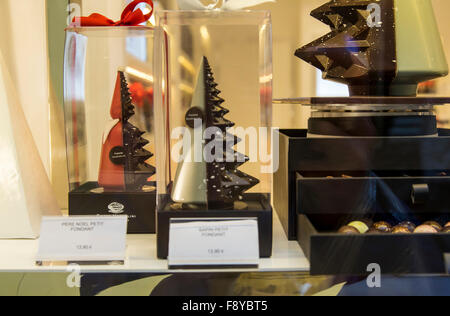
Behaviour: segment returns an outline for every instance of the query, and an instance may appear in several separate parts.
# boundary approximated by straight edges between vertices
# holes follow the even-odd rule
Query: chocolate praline
[[[446,227],[450,227],[450,222],[449,222],[444,226]]]
[[[396,227],[400,226],[398,227],[404,227],[408,229],[411,233],[415,231],[414,230],[418,227],[415,224],[409,221],[405,221],[401,223]]]
[[[401,225],[394,227],[392,231],[392,234],[410,234],[412,233],[409,228],[405,226],[399,226]]]
[[[373,228],[381,232],[386,233],[390,233],[392,230],[392,226],[388,223],[384,221],[380,221],[382,222],[378,222],[373,225]]]
[[[443,233],[450,233],[450,226],[446,227],[440,232]]]
[[[414,232],[414,233],[419,234],[434,234],[439,232],[436,228],[430,225],[420,225],[422,226],[418,226]]]
[[[359,230],[351,226],[344,226],[340,228],[338,232],[340,234],[360,234]]]
[[[364,222],[362,221],[353,221],[346,226],[348,226],[356,228],[359,232],[359,233],[364,234],[369,230],[369,226]]]
[[[423,225],[427,225],[432,226],[439,232],[442,231],[443,228],[438,222],[434,221],[428,221],[423,224]]]

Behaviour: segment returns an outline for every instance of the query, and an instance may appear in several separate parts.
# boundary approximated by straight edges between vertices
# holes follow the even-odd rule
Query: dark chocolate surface
[[[380,24],[371,27],[368,22],[371,13],[367,6],[374,1],[358,0],[332,0],[311,12],[313,17],[330,26],[331,32],[296,51],[295,55],[323,71],[324,78],[347,84],[351,95],[363,96],[368,95],[391,95],[391,85],[396,76],[397,64],[394,4],[393,0],[376,1],[381,10]]]

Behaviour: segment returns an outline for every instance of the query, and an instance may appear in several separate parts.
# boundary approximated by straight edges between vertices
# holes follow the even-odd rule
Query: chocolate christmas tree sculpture
[[[323,71],[323,78],[349,85],[350,96],[415,96],[418,83],[435,78],[446,75],[448,70],[431,4],[428,0],[422,1],[374,0],[332,0],[312,12],[313,17],[330,26],[331,32],[317,40],[297,50],[295,55]]]
[[[107,190],[128,190],[133,191],[143,189],[141,188],[149,183],[149,178],[154,175],[156,171],[154,167],[145,162],[154,155],[143,148],[150,142],[142,137],[145,133],[129,122],[129,119],[135,114],[130,93],[128,89],[128,85],[123,72],[118,72],[117,81],[111,108],[111,116],[112,120],[104,134],[103,145],[99,177],[99,185]]]
[[[259,180],[236,169],[250,160],[246,156],[235,151],[233,147],[241,141],[237,137],[227,132],[227,129],[236,125],[224,117],[230,112],[223,106],[224,100],[220,96],[220,92],[217,88],[218,84],[214,80],[213,72],[206,57],[204,57],[201,65],[196,88],[191,107],[186,116],[186,122],[191,129],[192,135],[199,129],[203,132],[207,129],[213,134],[210,140],[203,145],[202,153],[210,154],[214,157],[206,157],[202,155],[201,161],[194,161],[195,143],[191,136],[191,145],[185,157],[191,157],[179,164],[172,192],[172,199],[176,202],[197,205],[206,205],[208,209],[225,209],[234,207],[236,201],[243,200],[243,194],[259,183]]]

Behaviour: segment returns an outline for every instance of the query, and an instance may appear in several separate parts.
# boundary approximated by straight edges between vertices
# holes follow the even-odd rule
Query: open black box
[[[300,229],[299,242],[311,264],[311,275],[365,275],[369,273],[368,267],[372,264],[378,264],[382,274],[444,274],[448,273],[445,256],[450,252],[450,234],[398,235],[343,235],[321,231],[313,225],[308,216],[301,214],[298,218],[298,228]]]
[[[151,192],[108,192],[94,193],[98,186],[98,182],[89,182],[70,192],[69,193],[69,216],[76,216],[119,215],[127,215],[129,219],[128,224],[128,234],[154,234],[156,230],[156,226],[155,222],[156,216],[156,190]]]
[[[445,253],[450,253],[450,234],[403,234],[399,235],[387,234],[344,235],[336,233],[340,227],[356,220],[388,221],[394,225],[406,220],[419,224],[431,219],[444,223],[449,222],[450,196],[445,192],[450,192],[450,178],[422,178],[394,179],[386,178],[318,179],[304,178],[298,174],[297,187],[299,212],[297,220],[298,241],[311,263],[311,275],[366,275],[368,266],[374,263],[379,265],[383,274],[446,274]],[[414,183],[428,184],[430,191],[429,200],[414,206],[411,197],[411,188]],[[426,212],[433,209],[437,212]],[[439,200],[434,198],[441,196]]]
[[[243,195],[243,199],[248,205],[248,209],[242,210],[189,210],[185,209],[175,210],[171,208],[172,201],[168,195],[159,197],[160,203],[157,209],[157,254],[159,259],[167,259],[169,251],[169,232],[171,219],[177,218],[194,219],[202,220],[215,218],[219,219],[228,218],[257,218],[259,230],[259,245],[261,258],[268,258],[272,256],[273,234],[273,211],[270,202],[270,194],[249,193]]]
[[[412,138],[391,137],[357,138],[306,138],[307,130],[281,130],[280,135],[280,167],[274,178],[274,205],[290,238],[298,240],[311,262],[311,274],[367,274],[367,265],[373,263],[379,264],[384,274],[407,273],[420,273],[429,274],[446,273],[444,255],[450,251],[450,236],[442,234],[432,235],[372,235],[342,236],[335,233],[341,226],[358,219],[388,220],[396,224],[403,220],[412,220],[418,224],[422,221],[433,220],[445,221],[449,219],[450,209],[450,178],[446,175],[450,174],[450,143],[449,130],[440,130],[440,137]],[[416,186],[428,188],[425,193]]]

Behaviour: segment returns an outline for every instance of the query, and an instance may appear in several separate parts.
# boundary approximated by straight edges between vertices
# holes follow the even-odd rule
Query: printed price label
[[[249,218],[242,219],[226,219],[222,220],[212,219],[202,219],[201,221],[193,219],[173,219],[170,226],[169,249],[169,266],[174,268],[178,267],[215,266],[258,266],[259,260],[259,245],[258,224],[257,219]]]
[[[119,261],[125,261],[126,245],[126,237],[128,221],[127,216],[95,216],[91,217],[83,216],[81,217],[44,217],[42,221],[41,230],[41,234],[39,242],[39,250],[36,258],[36,262],[63,261],[96,262]]]

